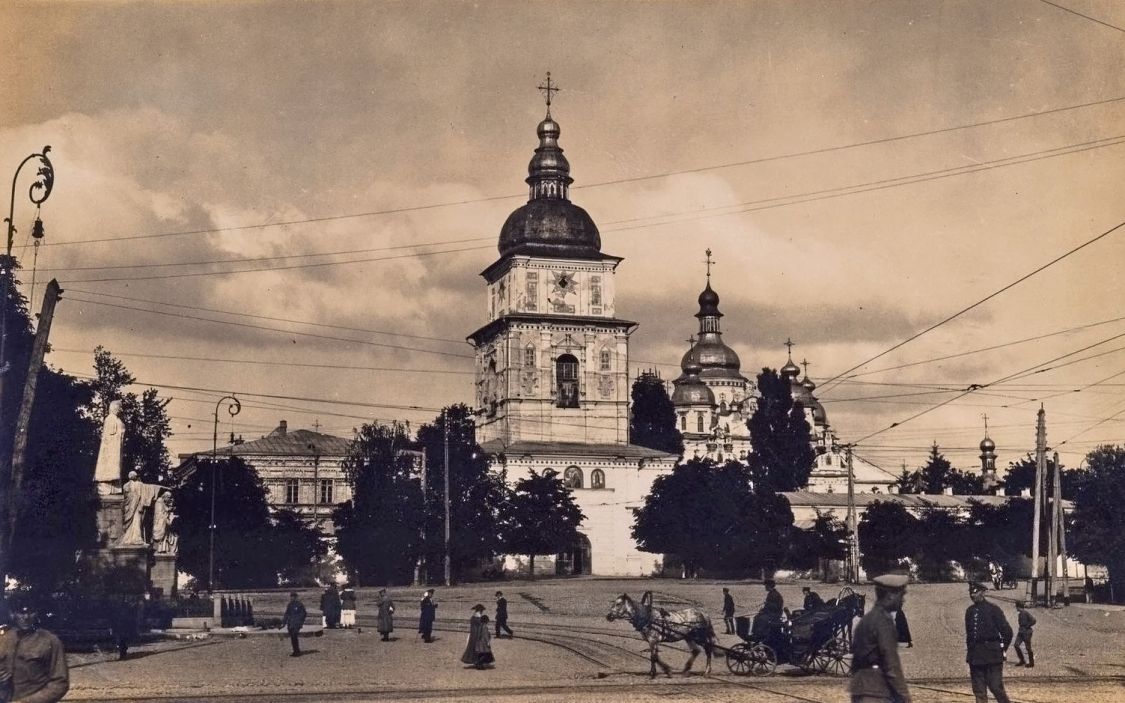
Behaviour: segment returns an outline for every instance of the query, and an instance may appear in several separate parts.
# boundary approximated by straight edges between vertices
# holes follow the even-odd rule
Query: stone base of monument
[[[175,597],[177,593],[177,584],[176,555],[156,553],[149,574],[149,579],[153,589],[159,589],[159,593],[165,598]]]
[[[96,522],[99,545],[105,548],[116,543],[120,538],[123,532],[122,521],[122,507],[124,496],[119,494],[97,495],[97,503]]]

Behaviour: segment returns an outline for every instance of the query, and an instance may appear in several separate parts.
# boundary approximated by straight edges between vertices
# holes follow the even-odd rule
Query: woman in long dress
[[[485,609],[483,605],[479,604],[472,607],[472,615],[470,619],[470,629],[465,650],[460,660],[465,664],[471,665],[478,669],[482,669],[491,664],[495,661],[491,648],[491,635],[488,627],[489,619],[484,613]]]
[[[386,594],[386,589],[380,589],[377,600],[377,629],[382,636],[382,641],[389,641],[389,636],[393,629],[393,614],[395,609],[393,602]]]

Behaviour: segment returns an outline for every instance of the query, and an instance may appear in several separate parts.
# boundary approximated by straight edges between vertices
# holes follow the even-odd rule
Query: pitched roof
[[[899,503],[908,508],[967,508],[973,502],[995,505],[1004,505],[1014,497],[1001,495],[956,495],[934,494],[898,494],[857,492],[854,496],[856,507],[863,508],[878,501]],[[847,507],[848,497],[846,492],[834,493],[822,493],[807,491],[781,493],[792,506],[815,507]]]
[[[217,448],[216,454],[222,456],[237,456],[260,455],[283,456],[345,456],[349,451],[351,440],[303,429],[283,432],[278,429],[259,439]],[[184,459],[193,456],[206,457],[211,451],[202,451],[180,456]]]
[[[579,458],[597,457],[595,458],[646,459],[676,459],[675,455],[641,446],[629,444],[553,442],[541,441],[519,441],[506,445],[499,440],[490,440],[481,444],[481,448],[490,455],[504,454],[510,457],[525,456],[561,456]]]

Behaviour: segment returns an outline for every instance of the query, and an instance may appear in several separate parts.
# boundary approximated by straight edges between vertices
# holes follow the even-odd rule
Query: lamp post
[[[0,579],[6,578],[12,524],[15,518],[16,496],[12,494],[11,449],[6,431],[7,424],[3,414],[6,380],[10,365],[7,355],[7,343],[9,304],[12,294],[14,271],[12,252],[16,229],[14,225],[14,208],[16,197],[16,187],[21,170],[29,161],[38,160],[39,166],[35,179],[29,187],[28,196],[37,209],[34,231],[37,237],[42,237],[42,221],[38,218],[38,208],[49,196],[53,188],[54,174],[53,166],[47,155],[50,151],[50,146],[45,146],[41,152],[30,154],[19,164],[13,177],[9,213],[7,218],[6,257],[0,285],[0,361],[0,436],[4,437],[0,444],[0,474],[3,478],[0,489],[7,497],[0,506],[0,570]]]
[[[215,533],[217,529],[216,518],[216,480],[217,458],[217,433],[219,413],[219,409],[225,401],[230,401],[227,410],[232,418],[240,413],[241,407],[239,400],[233,395],[228,395],[220,399],[216,404],[214,412],[214,426],[211,471],[210,519],[209,530],[210,534],[209,557],[209,570],[208,591],[213,593],[214,579],[214,555]]]

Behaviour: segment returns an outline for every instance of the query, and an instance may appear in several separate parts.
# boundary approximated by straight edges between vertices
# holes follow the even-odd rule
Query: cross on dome
[[[785,345],[788,349],[788,354],[791,362],[791,357],[792,347],[796,345],[791,340],[791,338],[787,338]]]
[[[711,275],[711,266],[715,263],[712,257],[712,250],[709,248],[705,250],[706,258],[705,257],[706,270],[706,274],[708,282],[709,283]]]
[[[546,79],[545,83],[538,86],[538,90],[544,93],[547,110],[547,116],[550,117],[550,107],[552,103],[553,93],[557,93],[560,89],[556,84],[552,84],[551,74],[548,70],[546,74]]]

